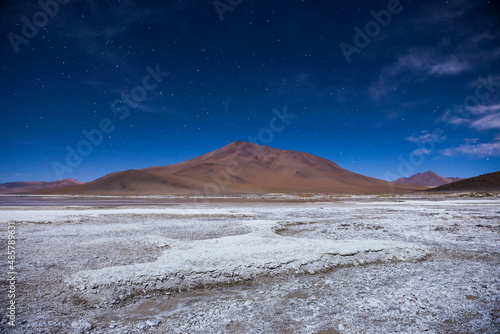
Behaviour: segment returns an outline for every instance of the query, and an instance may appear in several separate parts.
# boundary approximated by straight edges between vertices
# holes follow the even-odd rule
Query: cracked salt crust
[[[255,220],[247,223],[253,231],[247,234],[213,239],[180,242],[176,240],[154,237],[150,242],[168,248],[156,261],[122,266],[108,267],[96,270],[87,270],[78,273],[66,280],[67,284],[82,293],[82,297],[94,303],[100,302],[103,296],[109,300],[114,300],[124,293],[130,294],[145,293],[158,290],[182,290],[219,284],[228,284],[251,279],[257,276],[276,275],[292,273],[300,274],[307,273],[312,274],[344,266],[354,266],[378,262],[399,261],[411,261],[424,258],[428,253],[425,248],[414,244],[381,240],[342,240],[342,241],[288,237],[276,234],[273,229],[276,225],[273,221]],[[93,293],[92,289],[99,289],[99,298]]]

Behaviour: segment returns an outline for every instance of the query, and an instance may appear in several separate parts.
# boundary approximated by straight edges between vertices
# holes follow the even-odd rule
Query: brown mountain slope
[[[164,167],[153,167],[143,170],[151,173],[161,175],[176,175],[198,180],[206,184],[217,184],[218,176],[220,179],[219,183],[225,184],[223,192],[231,192],[267,193],[278,192],[372,192],[377,193],[390,191],[389,184],[385,181],[372,178],[350,172],[330,161],[304,152],[282,150],[246,142],[234,142],[217,150],[178,164]],[[395,191],[409,191],[417,189],[417,187],[396,185]]]
[[[368,177],[348,171],[328,160],[303,152],[281,150],[246,142],[234,142],[219,149],[189,160],[173,165],[112,173],[78,188],[67,189],[67,193],[106,195],[157,194],[195,194],[256,193],[365,193],[406,192],[423,189],[422,187],[398,184]]]
[[[462,179],[457,177],[450,178],[446,178],[439,175],[431,171],[427,171],[427,172],[416,174],[410,177],[404,177],[393,181],[393,182],[403,184],[410,184],[414,185],[434,187],[443,185],[460,180]]]
[[[127,170],[109,174],[86,184],[78,186],[72,186],[53,189],[44,189],[36,192],[36,194],[78,194],[101,195],[142,195],[175,194],[190,193],[191,190],[203,185],[195,181],[173,176],[161,176],[149,173],[139,170]]]
[[[496,172],[485,174],[470,178],[461,180],[453,183],[448,184],[432,189],[432,191],[451,191],[472,190],[476,191],[487,190],[500,190],[500,171]]]
[[[4,183],[0,184],[0,194],[11,194],[30,193],[39,190],[44,189],[48,189],[61,187],[65,187],[84,184],[83,183],[73,179],[66,179],[57,181],[53,182],[35,181],[14,182]]]

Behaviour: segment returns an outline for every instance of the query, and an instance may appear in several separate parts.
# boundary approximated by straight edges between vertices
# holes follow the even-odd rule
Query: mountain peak
[[[252,142],[240,141],[235,141],[217,150],[221,150],[225,148],[237,148],[245,150],[259,150],[263,149],[267,150],[271,149],[272,150],[280,150],[278,149],[272,148],[266,145],[260,145]]]
[[[443,177],[439,175],[432,171],[428,170],[427,172],[419,173],[409,177],[404,177],[393,181],[393,182],[403,184],[408,184],[432,187],[444,185],[456,181],[456,178],[449,178]]]
[[[266,145],[259,145],[251,142],[239,141],[235,141],[218,149],[193,159],[194,161],[211,160],[216,160],[220,162],[231,160],[235,160],[247,163],[252,161],[263,160],[267,161],[272,157],[278,156],[283,150],[272,148]]]
[[[257,144],[252,142],[242,141],[235,141],[225,146],[237,145],[236,146],[246,145],[248,145],[261,146]]]

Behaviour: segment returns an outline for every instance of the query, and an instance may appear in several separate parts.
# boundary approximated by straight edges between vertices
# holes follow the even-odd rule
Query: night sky
[[[391,179],[431,170],[443,176],[469,177],[500,170],[500,7],[499,1],[300,1],[296,0],[278,1],[227,0],[213,1],[148,1],[46,0],[38,1],[5,0],[0,10],[1,60],[0,85],[1,111],[0,182],[31,180],[52,181],[63,178],[89,181],[115,171],[173,164],[219,148],[235,140],[250,141],[282,149],[305,151],[328,159],[351,171],[378,178]]]

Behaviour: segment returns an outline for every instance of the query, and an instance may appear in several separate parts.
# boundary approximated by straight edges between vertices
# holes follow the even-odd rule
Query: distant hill
[[[326,159],[305,152],[282,150],[247,142],[237,141],[216,150],[186,161],[173,165],[134,170],[115,172],[83,185],[45,190],[38,193],[61,193],[103,195],[151,195],[174,194],[201,194],[205,195],[239,193],[369,193],[408,192],[424,189],[418,186],[398,184],[353,173]]]
[[[461,180],[453,183],[448,184],[432,189],[432,191],[454,191],[471,190],[478,191],[485,190],[483,191],[494,190],[500,190],[500,171],[496,172],[485,174],[470,178]]]
[[[0,184],[0,194],[11,194],[30,193],[38,190],[55,188],[73,186],[78,185],[82,185],[83,183],[73,179],[62,179],[64,180],[53,181],[55,182],[34,181],[14,182],[4,183]]]
[[[456,182],[464,179],[465,178],[453,177],[448,177],[446,178],[452,182]]]
[[[393,181],[393,182],[401,184],[417,185],[421,186],[434,187],[443,185],[458,181],[463,179],[456,177],[443,177],[431,171],[427,171],[427,172],[416,174],[410,177],[404,177]]]

